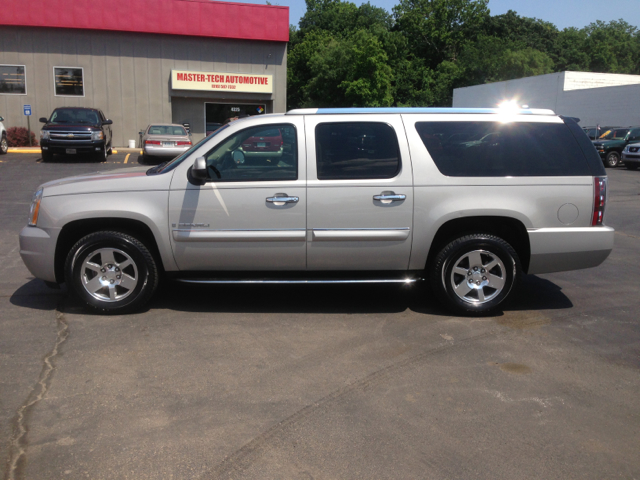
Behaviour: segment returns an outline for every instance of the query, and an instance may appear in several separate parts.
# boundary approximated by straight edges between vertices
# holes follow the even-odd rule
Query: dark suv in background
[[[630,143],[636,143],[640,141],[640,126],[635,126],[624,128],[616,128],[605,132],[596,140],[592,142],[607,167],[616,167],[620,162],[623,149]]]
[[[54,154],[69,155],[84,155],[91,156],[100,161],[106,161],[107,157],[111,152],[112,142],[111,120],[107,119],[101,110],[90,108],[65,107],[55,109],[48,121],[45,117],[40,118],[40,122],[45,123],[41,131],[41,144],[43,161],[51,161]]]

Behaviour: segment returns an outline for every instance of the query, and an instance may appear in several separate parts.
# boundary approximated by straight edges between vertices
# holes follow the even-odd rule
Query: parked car
[[[594,267],[605,260],[613,248],[614,230],[604,224],[608,181],[600,158],[576,122],[547,110],[525,110],[507,115],[499,109],[351,109],[308,109],[238,120],[216,131],[173,160],[151,168],[139,167],[63,179],[42,184],[34,195],[28,224],[20,233],[20,254],[34,277],[55,283],[67,282],[69,291],[98,312],[114,313],[135,310],[149,301],[162,277],[188,283],[409,283],[428,278],[435,295],[458,314],[485,314],[500,308],[514,290],[522,273],[537,274]],[[282,137],[282,153],[250,158],[243,146],[252,139]],[[439,143],[459,132],[474,138],[500,133],[492,142],[475,145]]]
[[[8,146],[7,135],[6,130],[3,124],[4,118],[0,116],[0,154],[6,154],[8,151]]]
[[[608,133],[612,129],[619,128],[623,128],[619,126],[593,126],[591,127],[582,127],[583,130],[591,140],[596,140],[602,135]]]
[[[100,161],[106,161],[112,149],[112,133],[111,128],[112,120],[106,118],[101,110],[92,108],[65,107],[55,109],[49,118],[42,117],[39,121],[45,124],[42,128],[40,137],[43,161],[53,161],[54,154],[73,155],[89,155]]]
[[[143,153],[145,157],[168,157],[173,158],[191,148],[192,144],[190,134],[187,133],[184,126],[177,124],[152,124],[139,134],[143,135],[142,139]]]
[[[594,141],[593,144],[607,167],[615,167],[621,162],[621,155],[623,150],[627,144],[640,141],[640,126],[636,127],[620,128],[610,130],[601,135],[598,140]]]
[[[622,156],[622,160],[627,169],[632,170],[636,170],[640,165],[640,143],[633,144],[628,144],[623,151]]]

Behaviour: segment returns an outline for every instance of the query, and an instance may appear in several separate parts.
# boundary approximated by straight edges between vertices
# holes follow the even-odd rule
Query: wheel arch
[[[452,219],[442,224],[438,229],[431,243],[425,266],[426,270],[432,265],[435,258],[442,248],[452,241],[461,236],[476,233],[485,233],[494,235],[501,238],[511,245],[519,256],[523,272],[528,272],[530,257],[530,243],[526,227],[520,220],[511,217],[493,216],[475,216]]]
[[[64,283],[64,271],[65,261],[68,253],[75,243],[85,236],[98,231],[116,231],[133,236],[145,244],[153,256],[161,273],[164,273],[164,266],[159,249],[157,240],[150,227],[140,220],[112,217],[98,217],[71,221],[63,226],[60,232],[56,243],[54,267],[56,282],[60,283]]]

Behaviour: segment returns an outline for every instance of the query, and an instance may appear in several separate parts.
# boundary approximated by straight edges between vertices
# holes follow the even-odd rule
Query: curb
[[[9,153],[41,153],[40,147],[9,147],[8,150]],[[141,149],[137,148],[132,149],[128,148],[113,148],[112,151],[113,154],[124,153],[137,153],[141,155],[143,153]]]
[[[41,153],[41,151],[40,147],[9,147],[8,150],[9,153]]]

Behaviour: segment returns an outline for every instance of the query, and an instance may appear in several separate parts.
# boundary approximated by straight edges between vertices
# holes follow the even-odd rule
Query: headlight
[[[40,135],[41,140],[49,140],[50,138],[50,133],[49,131],[41,130]]]
[[[42,188],[34,193],[30,209],[28,225],[32,226],[36,226],[38,218],[41,200],[42,200],[43,190]]]
[[[102,131],[98,131],[96,132],[92,132],[91,135],[91,140],[93,141],[98,140],[102,140],[104,139],[104,135]]]

